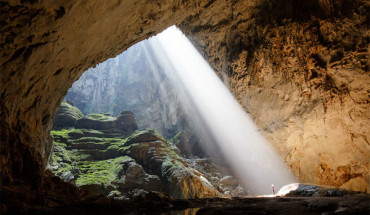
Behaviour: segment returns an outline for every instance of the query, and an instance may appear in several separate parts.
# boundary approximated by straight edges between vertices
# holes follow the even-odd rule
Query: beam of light
[[[212,69],[190,42],[176,27],[171,27],[149,40],[154,52],[156,58],[163,67],[166,74],[171,79],[181,95],[181,100],[186,108],[191,114],[189,115],[195,129],[201,137],[202,140],[210,150],[217,148],[222,152],[224,156],[240,179],[245,183],[244,185],[254,194],[267,194],[272,193],[271,184],[274,184],[277,190],[285,185],[296,181],[295,177],[289,172],[281,159],[257,130],[253,122],[230,92],[216,75]]]

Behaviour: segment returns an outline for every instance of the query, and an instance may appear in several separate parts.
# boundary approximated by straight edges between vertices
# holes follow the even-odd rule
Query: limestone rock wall
[[[280,153],[292,170],[301,181],[336,186],[369,192],[369,157],[370,151],[369,138],[370,122],[369,95],[370,85],[369,70],[370,66],[369,55],[369,3],[365,1],[290,1],[263,1],[257,5],[248,1],[212,3],[208,9],[182,23],[181,27],[209,61],[243,106],[257,124],[263,133]],[[225,11],[219,15],[209,12],[214,10]]]

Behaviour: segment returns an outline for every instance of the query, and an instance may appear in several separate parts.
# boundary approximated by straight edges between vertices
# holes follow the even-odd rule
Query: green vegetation
[[[113,121],[117,118],[111,116],[111,115],[106,113],[102,114],[97,114],[93,113],[95,114],[90,114],[85,117],[92,120],[103,121]]]
[[[181,133],[182,132],[178,132],[175,136],[168,140],[170,141],[167,142],[170,142],[176,145],[178,145],[180,142],[179,137]]]
[[[125,139],[120,138],[106,137],[108,133],[91,129],[72,129],[70,130],[64,129],[57,131],[52,131],[51,133],[54,139],[54,143],[53,166],[55,166],[54,173],[61,176],[67,173],[74,175],[74,180],[77,186],[89,185],[94,184],[107,186],[111,185],[115,186],[113,182],[117,182],[121,179],[117,174],[121,174],[124,164],[133,160],[132,156],[136,159],[143,159],[140,154],[134,154],[149,147],[154,144],[156,147],[156,156],[160,166],[160,172],[164,175],[170,175],[178,169],[184,168],[184,164],[181,162],[181,158],[173,151],[171,147],[163,137],[153,130],[140,130],[135,132],[129,137]],[[95,114],[93,116],[101,119],[99,115]],[[77,171],[78,174],[72,173]]]
[[[62,101],[61,106],[60,104],[60,109],[63,108],[67,109],[67,110],[63,112],[67,112],[71,115],[75,116],[76,118],[80,118],[84,116],[80,110],[76,107],[72,105],[65,101]]]
[[[68,138],[68,133],[72,130],[65,129],[61,129],[63,130],[52,130],[51,132],[51,136],[52,134],[53,138],[57,137]]]
[[[126,143],[126,145],[129,145],[133,143],[139,143],[155,141],[160,140],[164,142],[166,142],[166,140],[159,134],[154,130],[136,130],[131,136],[127,138]]]
[[[62,174],[71,170],[72,166],[71,165],[72,161],[69,156],[68,150],[66,150],[66,145],[65,143],[57,142],[53,142],[54,152],[52,156],[52,163],[55,167],[56,165],[59,167],[58,169],[53,171],[55,173],[59,172]]]
[[[109,185],[118,178],[117,175],[122,169],[123,164],[132,160],[132,158],[125,156],[121,156],[116,158],[107,160],[93,161],[84,161],[78,162],[77,168],[79,168],[83,174],[76,180],[76,185],[79,186],[93,184],[104,184],[105,186]]]

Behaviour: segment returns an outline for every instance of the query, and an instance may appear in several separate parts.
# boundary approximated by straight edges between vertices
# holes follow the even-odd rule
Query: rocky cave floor
[[[233,214],[231,215],[244,214],[338,214],[370,214],[370,195],[362,194],[328,197],[323,196],[309,197],[298,196],[290,197],[259,197],[229,198],[231,199],[221,198],[189,199],[190,200],[178,199],[174,199],[155,192],[151,192],[145,197],[128,201],[122,200],[115,200],[102,196],[92,197],[66,206],[34,208],[28,211],[27,214],[118,214],[179,214],[183,215],[204,214]]]

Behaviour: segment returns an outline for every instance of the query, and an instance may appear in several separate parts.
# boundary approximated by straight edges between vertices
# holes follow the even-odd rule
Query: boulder
[[[117,117],[116,124],[118,129],[128,133],[131,133],[138,129],[137,123],[135,117],[133,113],[129,111],[124,111]]]
[[[113,130],[117,128],[116,123],[116,117],[113,117],[109,115],[103,114],[90,114],[80,119],[76,122],[75,128],[80,129],[86,129],[105,130]]]
[[[146,173],[142,166],[134,162],[129,162],[127,170],[122,173],[121,174],[121,179],[118,184],[120,190],[125,191],[131,190],[136,188],[140,188],[149,191],[163,191],[163,187],[159,177],[155,175],[150,175]]]
[[[330,186],[326,186],[320,185],[310,184],[294,183],[292,184],[288,184],[281,188],[277,194],[277,196],[342,196],[352,194],[357,194],[361,192],[359,192],[343,189]]]
[[[75,125],[75,128],[80,129],[92,129],[102,131],[106,133],[119,133],[126,137],[131,135],[134,131],[138,129],[137,123],[133,113],[129,111],[124,111],[117,117],[112,116],[109,114],[90,114],[78,120]]]
[[[76,121],[83,117],[83,115],[79,109],[72,104],[64,101],[62,101],[58,111],[55,116],[53,121],[53,125],[52,129],[55,130],[65,129],[72,128],[75,126]]]
[[[153,130],[141,130],[134,133],[134,134],[130,136],[125,144],[126,146],[130,145],[134,143],[141,143],[157,141],[164,141],[163,137],[162,137]]]

